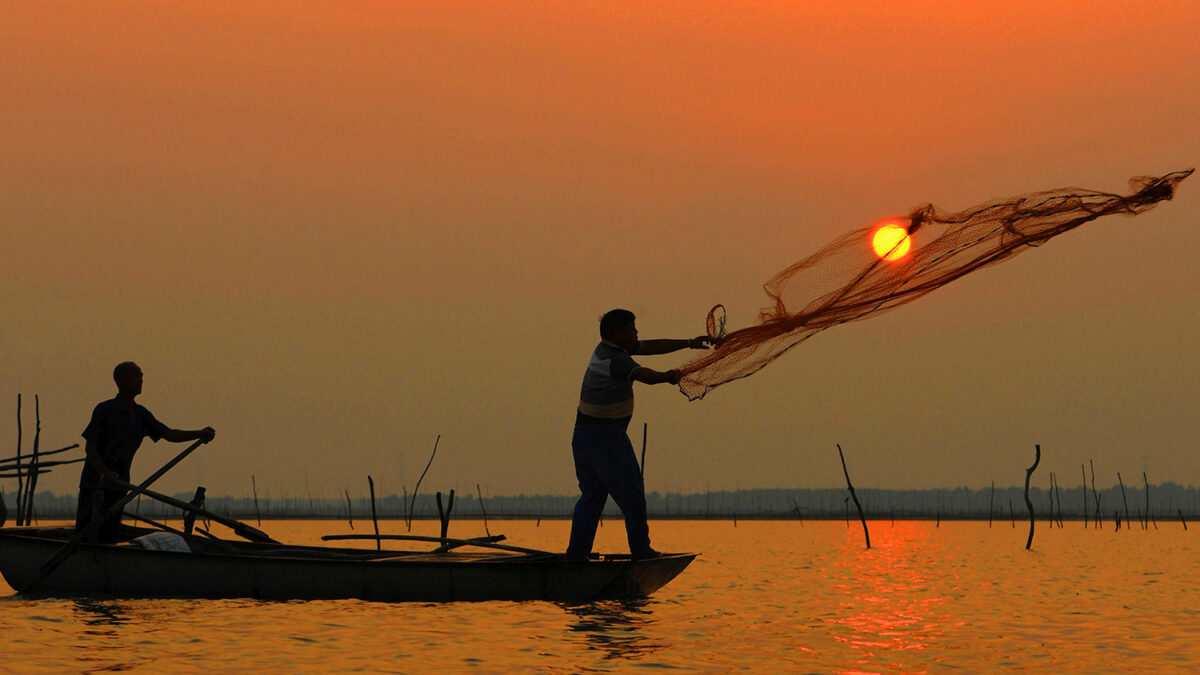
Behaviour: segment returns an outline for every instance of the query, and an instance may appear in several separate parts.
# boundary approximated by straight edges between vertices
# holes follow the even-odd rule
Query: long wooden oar
[[[74,536],[45,563],[41,566],[38,576],[20,590],[23,594],[33,590],[76,551],[80,543],[94,534],[102,523],[122,512],[125,505],[144,492],[153,483],[206,441],[198,440],[168,462],[137,486],[133,486],[126,483],[122,484],[132,489],[99,518],[94,517],[84,528],[76,532]]]
[[[232,529],[234,533],[250,541],[265,543],[279,543],[264,532],[254,527],[232,518],[220,515],[198,506],[149,490],[144,489],[140,492],[146,496],[183,510],[206,518],[215,521]],[[135,489],[135,487],[122,481],[116,480],[110,482],[117,486],[128,489]]]

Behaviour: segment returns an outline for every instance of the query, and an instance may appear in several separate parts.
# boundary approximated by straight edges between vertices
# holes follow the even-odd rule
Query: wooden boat
[[[190,535],[184,539],[190,552],[149,550],[127,540],[117,544],[82,544],[54,570],[38,579],[44,564],[67,545],[74,533],[70,528],[0,528],[0,572],[12,588],[23,589],[38,580],[31,595],[53,597],[91,595],[146,598],[175,597],[289,599],[330,599],[353,598],[376,601],[539,600],[572,602],[645,597],[667,584],[695,559],[695,553],[666,554],[656,558],[633,560],[627,555],[604,555],[585,561],[570,561],[560,554],[511,548],[459,551],[481,540],[451,540],[451,550],[444,544],[432,552],[304,546],[228,540]],[[159,531],[122,527],[128,538]]]

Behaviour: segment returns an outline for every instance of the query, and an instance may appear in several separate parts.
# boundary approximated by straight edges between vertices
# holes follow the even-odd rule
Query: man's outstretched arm
[[[678,384],[679,380],[679,375],[675,370],[659,371],[644,367],[638,367],[633,370],[630,377],[635,381],[650,385],[667,383],[668,384]]]
[[[702,349],[715,343],[714,339],[707,335],[703,335],[688,339],[663,339],[643,340],[638,343],[637,355],[657,355],[670,353],[684,349]]]
[[[195,440],[202,440],[206,443],[212,441],[215,436],[215,431],[210,427],[206,427],[198,430],[188,430],[168,429],[162,434],[162,438],[170,442],[183,442]]]

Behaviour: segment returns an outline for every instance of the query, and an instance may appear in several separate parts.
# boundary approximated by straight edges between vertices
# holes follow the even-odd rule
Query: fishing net
[[[728,382],[749,376],[816,333],[836,325],[858,320],[903,305],[971,272],[1002,261],[1094,219],[1111,214],[1136,215],[1173,196],[1176,185],[1194,171],[1190,169],[1156,177],[1136,177],[1129,182],[1133,193],[1125,196],[1075,188],[1064,188],[991,201],[957,213],[941,213],[931,204],[915,209],[907,217],[888,220],[848,233],[776,275],[763,286],[773,305],[761,310],[759,324],[724,333],[725,309],[718,304],[709,314],[707,324],[709,335],[722,338],[719,346],[677,369],[681,376],[678,388],[692,401],[703,397],[709,390]]]

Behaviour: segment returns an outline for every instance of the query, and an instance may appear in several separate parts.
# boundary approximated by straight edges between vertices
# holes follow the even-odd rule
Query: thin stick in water
[[[376,500],[373,479],[369,474],[368,476],[372,519],[374,528],[377,550],[381,550],[381,542],[379,538],[379,532],[376,507]]]
[[[350,529],[354,530],[352,508],[352,503],[348,493],[348,489],[344,489],[344,493],[346,498],[348,513],[348,520]]]
[[[414,489],[409,506],[407,517],[407,529],[411,532],[411,523],[413,515],[413,510],[421,482],[429,469],[435,456],[440,440],[440,434],[438,434],[430,457],[425,468],[422,473],[417,482]]]
[[[488,529],[487,516],[485,508],[480,485],[477,483],[477,490],[479,502],[486,534],[490,537],[490,530]]]
[[[33,523],[34,507],[33,502],[39,473],[38,468],[40,433],[40,407],[39,396],[35,394],[35,434],[33,442],[30,466],[33,471],[26,483],[25,512],[25,522],[28,526]]]
[[[1030,480],[1040,461],[1040,445],[1035,445],[1035,460],[1032,466],[1027,469],[1024,491],[1024,497],[1029,514],[1030,524],[1029,534],[1027,540],[1026,549],[1030,550],[1034,534],[1035,526],[1035,515],[1032,502],[1029,495]]]
[[[1127,528],[1130,521],[1130,517],[1128,505],[1125,488],[1123,484],[1123,481],[1119,472],[1117,472],[1117,475],[1121,491],[1124,504],[1125,522]]]
[[[1082,482],[1081,486],[1083,501],[1083,521],[1086,530],[1089,524],[1088,500],[1087,495],[1087,485],[1086,470],[1083,464],[1081,464],[1081,468]]]
[[[991,483],[991,488],[989,496],[989,509],[988,513],[989,517],[989,528],[992,528],[993,518],[994,489],[994,480]]]
[[[1143,521],[1143,529],[1148,529],[1148,522],[1150,518],[1150,490],[1146,473],[1147,472],[1143,471],[1143,476],[1145,487],[1145,517]]]
[[[856,495],[855,489],[851,483],[843,452],[838,443],[839,457],[840,457],[849,492],[857,508],[864,531],[865,542],[867,550],[871,548],[868,529],[864,514],[860,503]]]
[[[258,497],[257,499],[256,481],[255,477],[252,473],[252,489],[254,504],[256,518],[258,526],[261,526],[261,518],[259,508]]]
[[[17,429],[18,433],[16,458],[19,465],[22,453],[22,436],[21,401],[21,394],[17,393]],[[16,525],[19,526],[23,525],[22,508],[23,484],[23,477],[18,474],[18,489],[16,499]]]

